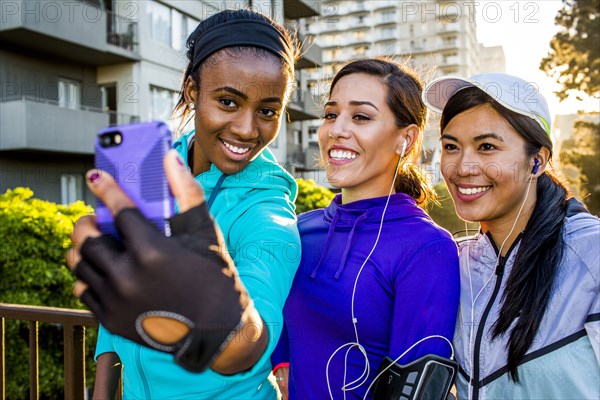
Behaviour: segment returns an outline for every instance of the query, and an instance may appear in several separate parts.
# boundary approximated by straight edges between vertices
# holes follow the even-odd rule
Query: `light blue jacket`
[[[454,339],[456,354],[461,370],[456,381],[459,399],[600,399],[600,223],[598,218],[584,212],[567,216],[563,227],[564,257],[558,268],[552,294],[540,326],[531,346],[518,369],[519,383],[510,380],[506,367],[509,332],[496,339],[492,338],[493,323],[498,319],[502,298],[520,243],[516,244],[509,252],[502,275],[495,274],[497,256],[495,248],[487,235],[478,234],[473,240],[465,241],[460,245],[461,289],[460,309]],[[473,309],[474,318],[471,317],[471,292],[476,299]],[[474,385],[470,389],[469,380],[474,377]],[[471,331],[471,320],[476,323]]]
[[[96,356],[106,352],[117,352],[123,364],[124,399],[151,399],[275,399],[275,390],[267,379],[271,369],[270,354],[277,343],[282,329],[282,310],[300,259],[300,244],[293,204],[297,194],[297,185],[293,178],[278,164],[270,151],[266,149],[243,170],[235,174],[225,175],[213,165],[208,171],[195,177],[203,188],[212,214],[221,229],[228,249],[243,282],[268,329],[269,344],[261,359],[248,371],[231,376],[223,376],[209,369],[202,373],[192,373],[175,364],[172,355],[141,346],[121,337],[113,335],[101,326],[96,349]],[[174,147],[187,162],[187,150],[193,143],[194,131],[175,142]]]

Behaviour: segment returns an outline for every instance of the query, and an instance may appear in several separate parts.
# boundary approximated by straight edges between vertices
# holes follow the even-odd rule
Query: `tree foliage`
[[[582,91],[590,96],[599,97],[600,93],[600,2],[596,0],[563,0],[564,5],[555,18],[556,24],[563,28],[550,40],[550,53],[541,61],[540,69],[556,79],[562,86],[562,91],[556,93],[561,100],[568,98],[570,90]]]
[[[573,139],[563,141],[559,158],[562,169],[570,187],[576,196],[582,198],[591,213],[600,216],[600,124],[583,121],[577,121],[574,126],[574,130]]]
[[[25,188],[17,188],[0,195],[0,302],[18,304],[68,308],[83,308],[82,304],[73,296],[72,291],[75,279],[65,264],[65,253],[70,244],[69,236],[73,228],[74,223],[80,216],[91,213],[92,209],[81,202],[66,206],[32,198],[34,192]],[[40,397],[50,399],[64,397],[62,330],[60,326],[40,323],[39,332],[39,376]],[[7,320],[5,325],[6,355],[6,397],[15,399],[29,397],[28,362],[28,326],[27,322]],[[94,366],[91,352],[88,356],[88,382],[93,381]],[[96,330],[87,329],[87,343],[95,343]],[[92,351],[94,346],[88,346],[88,350]]]
[[[315,183],[314,180],[297,179],[298,187],[298,195],[295,203],[296,207],[296,213],[298,214],[312,210],[327,207],[335,195],[335,194],[328,189]]]

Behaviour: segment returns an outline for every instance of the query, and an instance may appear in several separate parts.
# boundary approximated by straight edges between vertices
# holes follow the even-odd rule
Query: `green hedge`
[[[93,209],[80,201],[66,206],[32,198],[34,193],[28,188],[17,188],[0,195],[0,302],[29,305],[70,308],[85,308],[72,294],[74,278],[65,264],[65,253],[70,244],[69,236],[75,222],[80,216],[91,213]],[[39,324],[39,385],[41,398],[60,399],[64,397],[62,328],[58,324]],[[6,354],[6,397],[10,399],[29,398],[28,367],[28,323],[6,320],[5,326]],[[92,357],[96,339],[96,329],[86,329],[88,357],[86,368],[88,383],[92,385],[95,367]]]
[[[15,188],[0,195],[0,302],[18,304],[81,309],[85,307],[71,294],[75,279],[65,264],[65,253],[71,243],[69,237],[75,221],[82,216],[93,212],[92,208],[79,201],[67,206],[33,198],[34,193],[29,188]],[[62,328],[58,325],[39,323],[39,379],[40,399],[64,399],[64,392]],[[29,397],[29,375],[28,323],[9,320],[5,322],[6,353],[6,397],[10,399],[23,399]],[[327,206],[334,196],[331,191],[310,181],[299,179],[299,194],[296,203],[298,213]],[[96,329],[86,329],[87,357],[86,371],[88,387],[93,385],[95,370],[93,355],[97,334]]]
[[[17,188],[0,195],[0,287],[0,302],[20,304],[70,308],[85,308],[72,294],[72,288],[75,280],[65,264],[65,253],[70,244],[69,236],[77,218],[92,212],[92,208],[80,202],[65,206],[33,198],[33,192],[26,188]],[[48,324],[40,324],[39,342],[40,398],[59,399],[64,397],[62,334],[60,326]],[[6,320],[6,397],[12,399],[29,398],[28,372],[28,323]],[[318,185],[312,180],[297,179],[299,189],[296,205],[296,214],[328,206],[335,194],[328,189]],[[443,182],[435,187],[441,204],[431,207],[429,211],[432,217],[438,224],[452,232],[464,230],[464,223],[456,216],[451,199]],[[86,334],[88,352],[86,370],[88,386],[93,385],[95,366],[92,358],[97,333],[95,329],[87,329]]]
[[[298,214],[312,210],[327,207],[335,195],[335,194],[328,189],[315,183],[314,180],[297,179],[298,187],[298,195],[295,203],[296,207],[296,214]]]

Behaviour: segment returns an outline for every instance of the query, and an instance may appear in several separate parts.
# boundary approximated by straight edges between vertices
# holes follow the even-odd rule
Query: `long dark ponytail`
[[[517,320],[509,336],[507,367],[513,380],[519,382],[517,369],[533,342],[549,303],[559,264],[562,260],[564,248],[562,230],[567,210],[567,188],[547,169],[537,180],[536,203],[523,234],[519,248],[501,300],[502,304],[498,319],[493,325],[493,339],[508,332],[512,324]],[[471,108],[483,105],[488,105],[509,122],[512,127],[527,141],[525,151],[531,158],[543,147],[549,149],[552,155],[552,143],[547,133],[531,118],[506,109],[481,90],[473,87],[459,91],[448,101],[441,118],[441,131],[457,115]]]

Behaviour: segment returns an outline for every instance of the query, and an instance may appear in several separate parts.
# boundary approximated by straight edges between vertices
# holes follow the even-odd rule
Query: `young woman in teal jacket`
[[[222,232],[227,250],[247,291],[250,301],[260,317],[256,335],[261,337],[257,360],[251,365],[235,365],[227,369],[212,367],[199,373],[186,370],[174,361],[173,355],[146,347],[100,328],[96,351],[98,363],[95,398],[113,398],[122,366],[124,398],[275,399],[275,390],[267,379],[271,369],[269,357],[282,329],[282,309],[300,258],[300,247],[293,204],[297,190],[296,182],[277,162],[266,146],[274,140],[278,132],[294,78],[295,44],[285,30],[264,16],[247,10],[221,12],[202,22],[187,40],[189,64],[185,73],[180,100],[176,109],[184,119],[193,115],[195,130],[179,139],[174,146],[204,191],[210,212]]]

